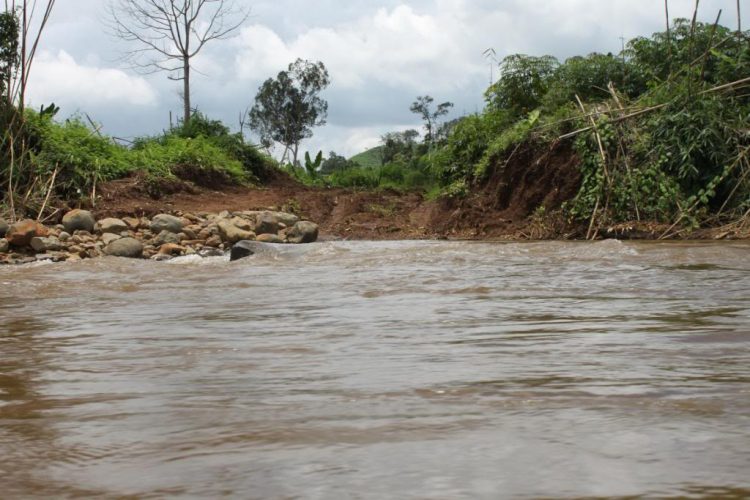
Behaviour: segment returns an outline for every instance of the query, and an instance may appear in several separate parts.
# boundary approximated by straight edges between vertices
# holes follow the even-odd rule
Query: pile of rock
[[[76,260],[106,256],[167,260],[179,255],[221,255],[239,242],[254,241],[271,244],[298,244],[315,242],[318,238],[318,226],[312,222],[302,221],[296,215],[270,211],[254,211],[168,215],[163,213],[150,219],[127,217],[120,219],[108,218],[97,221],[90,211],[74,210],[64,216],[61,224],[51,227],[46,227],[34,221],[26,220],[12,224],[0,219],[0,263],[25,263],[41,260]]]

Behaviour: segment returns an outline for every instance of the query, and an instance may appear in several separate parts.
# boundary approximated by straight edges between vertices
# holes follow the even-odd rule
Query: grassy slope
[[[351,160],[357,163],[364,168],[377,168],[381,166],[381,159],[380,152],[383,146],[379,146],[359,154],[352,157]]]

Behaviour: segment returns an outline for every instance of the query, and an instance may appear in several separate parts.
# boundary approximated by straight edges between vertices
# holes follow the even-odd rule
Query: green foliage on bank
[[[736,33],[725,27],[677,20],[670,31],[632,40],[621,54],[592,54],[560,62],[552,57],[510,56],[501,63],[501,77],[485,94],[487,106],[483,112],[463,118],[433,155],[432,172],[448,192],[459,185],[476,184],[505,166],[519,147],[543,152],[562,143],[570,145],[581,160],[582,185],[579,194],[564,207],[572,219],[588,221],[594,213],[599,220],[613,222],[634,220],[687,222],[692,224],[721,210],[742,214],[750,207],[750,191],[747,184],[750,108],[750,68],[750,33]]]

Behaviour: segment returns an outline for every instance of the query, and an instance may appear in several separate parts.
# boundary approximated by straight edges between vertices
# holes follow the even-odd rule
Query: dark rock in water
[[[246,258],[256,254],[258,251],[260,244],[254,241],[240,241],[232,247],[230,255],[230,261],[234,261]]]
[[[253,255],[262,254],[270,254],[275,255],[279,252],[271,245],[262,243],[255,241],[242,241],[233,246],[230,255],[230,260],[233,261],[239,260]]]

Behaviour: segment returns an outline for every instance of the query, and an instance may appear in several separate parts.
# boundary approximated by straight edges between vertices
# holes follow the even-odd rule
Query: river
[[[0,497],[4,499],[351,499],[750,499],[750,246],[746,244],[630,243],[607,241],[590,243],[340,242],[291,247],[231,264],[222,258],[182,258],[167,263],[106,259],[76,263],[0,267]]]

